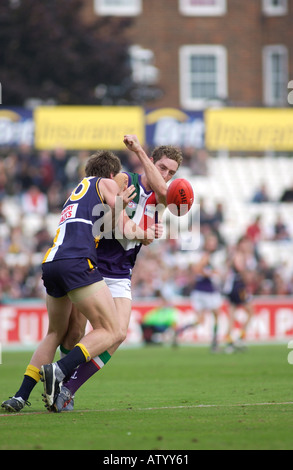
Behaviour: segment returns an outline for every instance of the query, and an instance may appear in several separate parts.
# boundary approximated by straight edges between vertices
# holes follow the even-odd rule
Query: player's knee
[[[85,328],[81,326],[77,325],[71,327],[69,331],[67,333],[65,339],[67,346],[68,344],[68,349],[72,349],[81,339],[85,334]]]
[[[51,341],[53,341],[56,343],[56,347],[61,343],[64,337],[64,333],[60,328],[60,330],[52,328],[49,327],[47,334],[48,335],[46,336],[51,338]]]

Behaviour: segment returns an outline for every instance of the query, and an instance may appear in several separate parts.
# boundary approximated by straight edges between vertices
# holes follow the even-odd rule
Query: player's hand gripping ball
[[[194,195],[193,190],[191,184],[187,180],[182,178],[178,178],[173,181],[169,186],[167,192],[167,202],[168,208],[172,214],[178,216],[182,216],[186,214],[190,209],[194,201]]]

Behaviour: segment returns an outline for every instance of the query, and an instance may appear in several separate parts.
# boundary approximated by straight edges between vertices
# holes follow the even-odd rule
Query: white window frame
[[[277,5],[277,6],[273,4],[273,0],[262,0],[262,5],[263,13],[267,15],[268,16],[279,16],[286,15],[288,11],[288,1],[286,0],[280,0],[280,5]]]
[[[131,4],[123,6],[119,5],[115,6],[108,3],[112,0],[94,0],[94,9],[97,14],[103,16],[135,16],[139,15],[142,11],[142,0],[131,0]]]
[[[227,11],[227,0],[215,0],[215,5],[191,5],[189,0],[179,0],[179,10],[181,14],[189,16],[218,16],[225,15]]]
[[[263,47],[263,80],[264,100],[264,104],[268,106],[282,106],[286,105],[287,101],[287,97],[288,93],[287,86],[289,80],[288,59],[288,50],[286,46],[282,45],[271,45]],[[276,53],[283,56],[285,60],[284,75],[284,95],[282,99],[276,100],[273,95],[273,86],[274,84],[272,80],[272,55]]]
[[[185,109],[190,110],[203,109],[209,106],[223,106],[223,101],[228,97],[228,83],[227,60],[227,52],[225,46],[215,45],[185,45],[180,48],[179,55],[179,61],[180,65],[179,69],[180,77],[180,96],[181,106]],[[193,55],[214,55],[217,59],[217,98],[211,100],[203,98],[195,99],[190,96],[190,85],[191,81],[190,64],[190,57]]]

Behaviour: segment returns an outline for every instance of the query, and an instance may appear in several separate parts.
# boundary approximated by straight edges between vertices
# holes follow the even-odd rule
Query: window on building
[[[212,16],[225,15],[227,8],[227,4],[226,0],[179,0],[179,8],[180,12],[184,15],[195,16]]]
[[[94,6],[96,13],[100,15],[123,16],[134,16],[139,15],[142,11],[142,0],[94,0]]]
[[[264,103],[269,106],[281,106],[286,105],[287,101],[288,87],[288,51],[286,47],[282,45],[277,45],[273,46],[266,46],[263,51],[263,65],[264,87]]]
[[[276,16],[283,15],[287,14],[288,8],[288,0],[262,0],[263,6],[263,12],[267,15],[272,16]]]
[[[202,109],[211,104],[221,104],[227,97],[227,56],[226,49],[221,46],[217,46],[203,45],[199,46],[187,45],[180,48],[180,94],[182,107],[186,109]]]

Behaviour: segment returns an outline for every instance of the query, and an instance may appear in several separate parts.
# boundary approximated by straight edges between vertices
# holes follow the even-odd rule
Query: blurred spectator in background
[[[254,244],[257,244],[262,238],[261,215],[257,215],[252,223],[248,225],[247,229],[246,230],[246,237],[251,240]]]
[[[48,203],[49,213],[52,213],[59,214],[60,210],[70,193],[70,191],[63,187],[60,181],[56,180],[52,184],[48,189],[47,193]]]
[[[24,243],[22,234],[22,230],[20,226],[16,226],[11,229],[9,244],[8,249],[8,253],[12,253],[17,254],[27,250],[24,249],[26,248]]]
[[[200,198],[199,202],[200,208],[200,223],[201,229],[203,229],[207,226],[210,227],[212,222],[212,215],[211,215],[206,207],[206,204],[204,198]]]
[[[3,161],[0,161],[0,202],[6,194],[7,178],[5,170],[5,166]]]
[[[44,150],[39,153],[40,180],[40,187],[44,190],[42,191],[47,191],[53,183],[55,179],[55,171],[54,166],[52,160],[51,154],[48,150]]]
[[[76,184],[80,181],[81,181],[84,176],[84,171],[87,159],[89,158],[90,154],[90,152],[86,151],[80,151],[77,155],[75,154],[70,155],[70,156],[67,161],[65,168],[67,179],[71,186]]]
[[[285,189],[280,199],[280,202],[293,202],[293,181],[292,184],[289,188]]]
[[[185,147],[183,150],[183,165],[190,169],[192,175],[201,176],[208,176],[208,159],[209,157],[207,151],[204,149],[196,149],[193,147]]]
[[[205,201],[202,197],[199,202],[200,206],[200,230],[204,237],[211,233],[216,235],[219,243],[222,245],[225,245],[225,241],[221,234],[221,226],[224,221],[224,213],[223,204],[220,202],[217,203],[214,211],[208,211],[206,207]]]
[[[265,184],[264,183],[259,187],[261,188],[257,189],[253,197],[251,202],[256,203],[263,203],[270,202],[270,197],[269,197],[267,188]]]
[[[30,146],[26,144],[22,144],[19,149],[17,161],[17,175],[16,173],[17,180],[20,184],[20,190],[25,191],[29,190],[30,186],[35,185],[39,187],[40,186],[40,182],[39,161],[34,149]]]
[[[23,185],[21,181],[20,167],[20,163],[18,155],[16,151],[10,151],[7,155],[5,159],[2,160],[4,164],[5,171],[7,179],[5,189],[6,196],[12,196],[18,194],[22,189]]]
[[[30,213],[37,214],[41,216],[46,216],[48,213],[48,202],[46,194],[40,191],[38,187],[33,185],[28,188],[21,196],[21,206],[23,213],[29,214]]]
[[[54,169],[55,179],[59,181],[61,185],[66,186],[67,184],[66,163],[67,165],[67,153],[65,149],[61,148],[58,148],[53,151],[53,160],[52,158]]]
[[[274,231],[273,240],[278,241],[290,241],[291,239],[289,232],[289,230],[282,217],[280,214],[278,214],[274,225]]]

